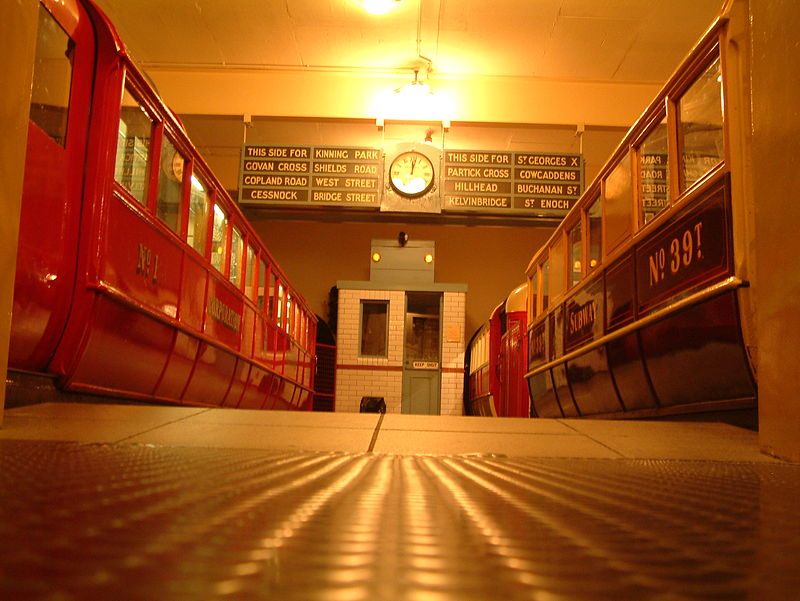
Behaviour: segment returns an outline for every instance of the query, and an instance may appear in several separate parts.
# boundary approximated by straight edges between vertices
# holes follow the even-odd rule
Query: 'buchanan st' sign
[[[453,210],[491,212],[510,212],[534,215],[563,215],[580,196],[583,190],[584,173],[582,155],[518,152],[500,152],[449,150],[444,152],[444,177],[443,210]]]

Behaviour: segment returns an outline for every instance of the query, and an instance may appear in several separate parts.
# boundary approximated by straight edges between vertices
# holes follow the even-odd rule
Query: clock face
[[[434,182],[434,170],[433,165],[428,157],[418,151],[408,151],[399,155],[392,161],[389,172],[391,186],[398,194],[409,197],[415,197],[422,196],[430,190]]]

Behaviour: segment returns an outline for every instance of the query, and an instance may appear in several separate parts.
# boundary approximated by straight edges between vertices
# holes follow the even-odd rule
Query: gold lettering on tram
[[[687,228],[680,235],[672,238],[667,247],[662,247],[649,255],[649,284],[651,288],[667,278],[676,276],[703,258],[702,241],[702,232],[703,222],[699,221]]]
[[[159,256],[146,246],[140,243],[138,246],[138,256],[136,273],[142,275],[146,281],[148,281],[154,285],[158,283],[158,268]]]
[[[209,317],[219,322],[226,327],[236,332],[240,330],[241,317],[236,311],[215,297],[210,297],[208,305],[208,313]]]

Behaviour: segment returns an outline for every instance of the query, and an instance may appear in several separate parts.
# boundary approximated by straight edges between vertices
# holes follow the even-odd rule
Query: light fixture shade
[[[363,4],[366,11],[374,15],[382,15],[388,13],[400,0],[363,0]]]
[[[433,121],[449,122],[452,110],[448,95],[441,93],[434,93],[428,83],[416,79],[400,87],[383,92],[376,97],[374,107],[376,118],[380,121],[386,120]]]

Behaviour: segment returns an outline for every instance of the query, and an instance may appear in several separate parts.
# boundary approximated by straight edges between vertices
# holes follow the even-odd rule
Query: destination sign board
[[[532,217],[561,217],[574,205],[584,189],[584,164],[583,155],[531,152],[468,150],[443,150],[441,161],[434,165],[436,195],[441,197],[441,212],[465,212],[491,214],[506,213]],[[239,203],[249,205],[319,205],[349,208],[385,209],[387,191],[384,182],[385,158],[382,149],[363,147],[245,145],[242,149],[239,188]]]
[[[379,149],[360,147],[245,145],[242,150],[240,174],[239,199],[240,204],[271,205],[294,205],[298,204],[333,205],[352,207],[379,207],[381,199],[381,168],[382,154]]]
[[[563,216],[581,195],[584,183],[584,167],[582,155],[521,152],[492,152],[473,150],[445,150],[444,158],[443,210],[494,213],[510,212],[527,214],[531,216]]]

